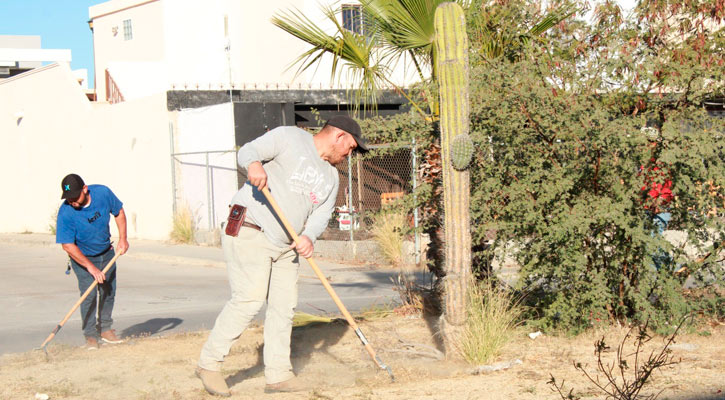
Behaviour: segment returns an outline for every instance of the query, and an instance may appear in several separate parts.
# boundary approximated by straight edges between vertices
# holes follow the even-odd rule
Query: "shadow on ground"
[[[346,321],[339,319],[335,319],[330,322],[319,322],[311,323],[305,326],[293,328],[291,343],[291,360],[295,374],[300,374],[309,363],[314,353],[323,353],[343,365],[343,362],[333,355],[328,352],[329,348],[337,344],[347,331],[349,327]],[[263,349],[263,343],[256,348],[257,356],[257,362],[252,366],[238,371],[225,379],[228,386],[231,387],[245,380],[256,376],[264,372]]]
[[[147,336],[168,330],[170,330],[181,324],[183,320],[179,318],[153,318],[141,323],[128,327],[121,332],[121,337]]]

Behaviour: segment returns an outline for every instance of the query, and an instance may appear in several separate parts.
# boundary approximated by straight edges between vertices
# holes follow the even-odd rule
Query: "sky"
[[[0,35],[32,35],[41,36],[41,47],[45,49],[71,49],[71,70],[87,68],[89,88],[93,87],[94,82],[92,33],[87,23],[88,19],[88,7],[102,3],[108,0],[0,0]]]

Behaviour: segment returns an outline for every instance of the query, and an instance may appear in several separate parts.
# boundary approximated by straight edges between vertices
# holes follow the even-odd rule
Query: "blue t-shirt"
[[[89,185],[88,190],[91,197],[90,205],[79,210],[74,208],[65,201],[61,206],[58,212],[56,232],[56,244],[75,243],[84,255],[89,256],[96,255],[106,250],[110,245],[110,215],[118,216],[123,204],[108,187],[101,185]]]

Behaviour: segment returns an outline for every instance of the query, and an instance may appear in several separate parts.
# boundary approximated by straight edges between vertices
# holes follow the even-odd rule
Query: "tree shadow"
[[[328,352],[328,349],[338,343],[348,329],[350,329],[346,321],[341,319],[334,319],[330,322],[315,322],[302,326],[293,328],[291,342],[291,360],[294,373],[299,374],[309,363],[314,353],[324,353],[342,364],[342,361]],[[247,379],[252,378],[264,372],[263,347],[261,343],[257,348],[257,360],[255,364],[247,368],[239,370],[225,379],[228,386],[231,387]]]
[[[142,336],[149,336],[154,334],[172,329],[181,324],[183,320],[179,318],[155,318],[145,321],[145,322],[130,326],[122,331],[120,336],[123,338],[127,337]]]

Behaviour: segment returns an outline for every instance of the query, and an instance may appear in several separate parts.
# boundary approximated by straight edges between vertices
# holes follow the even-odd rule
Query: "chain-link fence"
[[[374,223],[373,215],[385,205],[413,191],[416,186],[416,177],[417,163],[415,146],[408,146],[379,155],[365,158],[355,154],[336,166],[338,170],[340,183],[334,212],[326,230],[319,239],[323,240],[362,241],[371,239],[371,228]],[[235,150],[198,152],[172,153],[172,172],[181,167],[188,169],[183,175],[194,177],[192,181],[186,182],[186,190],[179,189],[185,179],[172,175],[175,207],[179,198],[183,197],[187,203],[196,205],[192,210],[196,214],[197,230],[219,228],[219,224],[226,216],[226,208],[221,206],[231,200],[230,190],[235,191],[230,185],[230,181],[246,175],[244,170],[230,168],[235,162]],[[418,263],[420,252],[420,235],[415,228],[414,249]],[[414,210],[411,223],[416,229],[418,225],[418,212]],[[372,148],[383,149],[387,145],[373,145]],[[228,174],[220,183],[221,174]],[[199,158],[192,161],[190,157]],[[193,197],[195,201],[188,201]]]
[[[340,186],[336,202],[336,208],[327,230],[323,234],[322,238],[330,240],[366,240],[370,238],[370,229],[373,222],[372,215],[379,211],[383,205],[393,201],[412,191],[414,187],[413,175],[414,167],[414,155],[411,148],[402,148],[387,154],[364,158],[356,154],[336,166],[339,172]],[[375,146],[381,148],[386,146]]]

